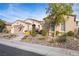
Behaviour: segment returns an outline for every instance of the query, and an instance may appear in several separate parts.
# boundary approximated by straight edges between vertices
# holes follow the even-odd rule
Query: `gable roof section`
[[[38,22],[43,22],[41,21],[29,18],[28,18],[25,20],[24,21],[30,20]]]
[[[16,20],[14,23],[18,21],[22,22],[23,23],[31,25],[31,23],[20,20]]]
[[[7,26],[11,26],[13,24],[9,22],[5,22],[5,23]]]

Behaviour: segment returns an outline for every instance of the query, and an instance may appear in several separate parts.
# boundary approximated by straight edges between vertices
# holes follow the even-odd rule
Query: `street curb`
[[[60,48],[52,47],[45,46],[37,44],[27,43],[18,41],[8,40],[2,39],[1,41],[0,39],[0,44],[6,45],[12,47],[13,47],[27,51],[33,52],[36,53],[43,55],[50,56],[79,56],[79,51],[72,50]]]

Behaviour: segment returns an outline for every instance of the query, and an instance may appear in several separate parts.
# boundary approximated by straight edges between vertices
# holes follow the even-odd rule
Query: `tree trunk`
[[[50,36],[51,26],[51,24],[49,24],[48,32],[48,36]]]

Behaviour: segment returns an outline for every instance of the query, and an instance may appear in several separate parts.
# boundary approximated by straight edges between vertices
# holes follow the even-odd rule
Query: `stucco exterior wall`
[[[62,31],[61,28],[61,24],[57,26],[55,26],[55,31],[63,32],[74,31],[72,32],[76,31],[77,26],[76,25],[76,21],[74,17],[75,16],[67,16],[63,17],[65,18],[65,31]]]
[[[11,33],[15,33],[18,32],[14,30],[14,26],[19,25],[23,25],[23,29],[22,32],[26,31],[24,30],[29,30],[28,26],[32,24],[26,24],[20,21],[16,21],[16,22],[12,24],[12,26]]]
[[[38,27],[40,31],[42,28],[42,26],[40,22],[39,21],[31,20],[25,20],[25,22],[30,22],[28,23],[35,24],[37,29]],[[40,25],[40,29],[39,27]],[[31,27],[30,26],[30,28],[31,28]]]
[[[66,17],[67,21],[65,21],[65,32],[72,31],[74,31],[72,32],[76,31],[76,22],[74,18],[75,17],[70,16],[69,15],[67,19]]]
[[[52,28],[50,32],[52,32],[53,34],[53,31],[55,35],[57,30],[58,31],[62,33],[63,32],[64,33],[68,33],[66,32],[72,31],[76,33],[77,29],[75,16],[64,16],[65,20],[65,25],[64,23],[65,28],[64,26],[64,31],[62,31],[61,26],[61,24],[60,24],[56,26],[55,27],[55,31],[52,30]]]
[[[57,25],[59,26],[55,26],[55,31],[57,31],[61,32],[61,24]]]
[[[6,29],[9,31],[11,31],[11,27],[12,29],[11,25],[6,25]]]
[[[16,31],[14,27],[14,26],[18,25],[22,25],[24,27],[22,31],[23,33],[25,30],[30,31],[32,30],[32,25],[35,24],[36,25],[36,29],[42,30],[41,29],[42,29],[42,25],[38,22],[33,20],[27,20],[25,21],[17,21],[12,24],[11,34],[12,33],[16,33],[18,29]],[[39,27],[40,25],[40,28]]]

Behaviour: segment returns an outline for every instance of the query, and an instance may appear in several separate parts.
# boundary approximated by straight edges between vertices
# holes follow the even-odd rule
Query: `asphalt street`
[[[16,48],[8,46],[1,44],[0,45],[0,56],[43,56],[41,55],[33,52],[27,51],[26,51]]]

